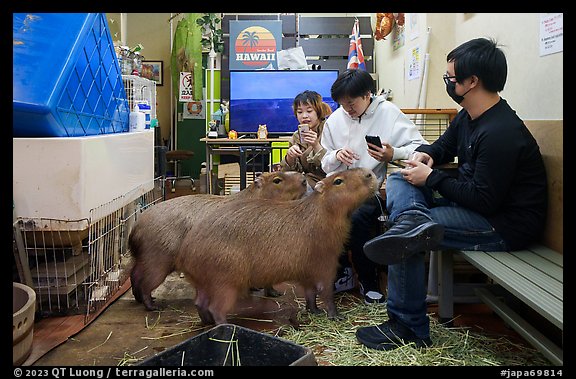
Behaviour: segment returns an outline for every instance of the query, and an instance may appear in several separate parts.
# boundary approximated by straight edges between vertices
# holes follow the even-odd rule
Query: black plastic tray
[[[195,336],[139,363],[138,366],[316,366],[317,363],[311,349],[281,338],[276,337],[233,324],[222,324]]]

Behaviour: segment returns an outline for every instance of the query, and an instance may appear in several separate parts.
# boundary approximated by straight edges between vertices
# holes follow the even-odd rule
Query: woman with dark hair
[[[321,169],[321,160],[326,151],[320,142],[325,121],[328,115],[332,114],[332,110],[328,104],[324,103],[320,94],[314,91],[306,90],[295,97],[293,104],[293,110],[299,125],[306,125],[306,128],[300,128],[292,135],[286,155],[283,159],[280,164],[282,171],[297,171],[305,174],[309,185],[313,188],[315,184],[326,176],[325,172]]]

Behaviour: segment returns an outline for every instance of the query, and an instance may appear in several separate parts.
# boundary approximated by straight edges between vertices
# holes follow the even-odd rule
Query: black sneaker
[[[409,257],[415,253],[434,249],[438,247],[443,239],[444,231],[444,227],[423,216],[417,215],[403,215],[398,217],[393,226],[386,232],[366,242],[363,247],[365,255],[371,260],[379,264],[388,265],[396,264]]]
[[[430,338],[419,338],[409,329],[397,322],[396,322],[390,320],[376,326],[364,327],[357,329],[356,334],[357,340],[364,345],[372,349],[381,350],[392,350],[404,345],[413,343],[417,348],[424,348],[432,346],[432,342]]]

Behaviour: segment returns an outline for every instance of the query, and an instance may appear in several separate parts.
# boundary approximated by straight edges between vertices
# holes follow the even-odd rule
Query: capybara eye
[[[340,185],[344,182],[341,178],[337,178],[339,179],[334,180],[333,184],[336,185]]]
[[[273,179],[273,183],[278,184],[282,182],[282,179],[278,177],[277,177]]]

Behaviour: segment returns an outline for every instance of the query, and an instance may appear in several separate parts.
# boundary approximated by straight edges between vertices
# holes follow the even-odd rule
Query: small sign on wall
[[[541,14],[540,19],[540,56],[543,56],[563,51],[563,13],[547,13],[545,14]]]
[[[189,102],[193,101],[193,77],[191,72],[180,72],[179,85],[179,102]]]
[[[406,76],[408,80],[414,80],[420,78],[421,70],[421,58],[420,53],[419,46],[416,46],[411,49],[407,51],[407,59],[406,72]]]
[[[205,110],[204,101],[190,101],[192,102],[185,103],[183,109],[183,119],[205,119]]]

